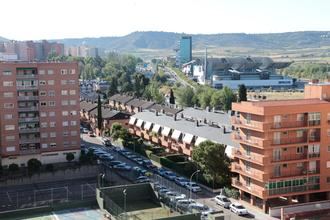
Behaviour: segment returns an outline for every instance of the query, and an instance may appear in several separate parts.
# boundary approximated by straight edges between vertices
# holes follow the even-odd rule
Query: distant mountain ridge
[[[206,47],[214,47],[218,48],[225,47],[242,47],[260,49],[292,49],[313,48],[317,48],[321,46],[330,46],[330,31],[302,31],[300,32],[272,33],[260,34],[231,33],[225,34],[192,34],[193,45],[194,49],[202,49]],[[122,51],[126,51],[140,49],[174,49],[176,46],[181,35],[181,33],[149,31],[146,31],[144,32],[134,32],[125,36],[117,37],[82,38],[62,39],[58,39],[50,40],[64,43],[67,46],[71,46],[84,44],[110,50]],[[8,40],[7,39],[0,37],[0,41]]]

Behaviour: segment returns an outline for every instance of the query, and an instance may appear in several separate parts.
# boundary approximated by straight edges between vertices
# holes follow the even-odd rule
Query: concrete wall
[[[26,177],[11,179],[9,179],[5,181],[0,182],[0,187],[4,186],[13,185],[33,184],[34,183],[46,182],[55,181],[66,180],[82,178],[94,177],[96,178],[99,171],[98,166],[82,166],[82,167],[75,169],[71,169],[61,170],[53,172],[49,172],[45,173],[35,174],[30,177]]]

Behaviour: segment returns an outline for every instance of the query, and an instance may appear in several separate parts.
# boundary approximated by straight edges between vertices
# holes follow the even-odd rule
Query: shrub
[[[73,153],[67,153],[66,155],[66,159],[69,163],[70,162],[73,160],[75,159],[73,158],[75,158]]]
[[[41,162],[38,160],[34,158],[32,160],[31,158],[28,162],[28,171],[31,173],[39,171],[41,166],[42,166]]]
[[[47,170],[45,171],[52,172],[54,171],[54,167],[53,164],[47,164],[45,168]]]
[[[13,173],[18,171],[19,170],[19,166],[17,164],[13,163],[9,165],[8,170]]]

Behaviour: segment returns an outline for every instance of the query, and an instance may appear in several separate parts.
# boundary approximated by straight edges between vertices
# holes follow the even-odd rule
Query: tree
[[[102,126],[102,119],[103,121],[102,116],[102,108],[100,94],[98,94],[98,98],[97,109],[97,123],[99,131],[101,132]]]
[[[18,171],[19,170],[19,166],[17,164],[13,163],[9,165],[8,170],[13,173]]]
[[[54,165],[52,164],[47,164],[45,168],[48,172],[53,172],[54,170]]]
[[[231,106],[232,102],[236,101],[235,100],[235,95],[232,90],[228,87],[224,87],[221,91],[221,95],[220,99],[223,106],[223,110],[227,111],[230,110],[231,110]]]
[[[122,125],[118,123],[114,123],[111,128],[111,136],[113,140],[119,140],[117,139],[127,140],[129,138],[129,134],[127,129],[122,126]]]
[[[211,106],[217,109],[218,108],[221,106],[222,106],[221,99],[222,92],[218,90],[218,91],[213,92],[211,98],[210,106]]]
[[[66,159],[69,163],[70,162],[74,160],[74,154],[72,153],[67,153],[66,155]]]
[[[172,89],[170,89],[170,92],[169,103],[174,105],[175,103],[175,99],[174,94]]]
[[[213,185],[215,182],[225,184],[229,184],[230,176],[230,170],[229,168],[230,164],[230,160],[225,153],[225,146],[221,144],[217,144],[210,141],[205,141],[200,144],[196,147],[192,153],[192,158],[194,162],[196,162],[200,169],[208,175],[212,177]]]
[[[239,85],[238,94],[238,100],[239,102],[243,101],[247,101],[247,89],[245,85],[244,84],[240,84],[242,85]]]
[[[39,171],[42,165],[40,161],[37,159],[33,158],[29,160],[28,163],[28,171],[31,173]]]
[[[194,90],[190,87],[187,87],[180,89],[178,95],[179,102],[182,106],[187,107],[191,107],[195,104],[197,104],[193,101],[195,100],[195,95]]]

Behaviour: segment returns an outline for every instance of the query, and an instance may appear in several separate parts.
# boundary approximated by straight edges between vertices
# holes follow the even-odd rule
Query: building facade
[[[70,152],[74,154],[75,160],[79,158],[80,150],[79,95],[79,87],[78,78],[79,72],[77,63],[54,63],[4,62],[0,64],[0,131],[1,163],[3,167],[15,163],[21,166],[26,166],[28,160],[34,158],[38,159],[44,164],[60,162],[66,162],[66,154]]]
[[[190,62],[192,59],[192,37],[190,36],[182,36],[180,39],[178,47],[176,51],[177,51],[176,56],[176,63],[179,67],[180,66],[183,64]]]
[[[247,200],[266,211],[275,204],[290,204],[294,202],[306,202],[330,199],[330,101],[330,84],[311,84],[305,86],[305,98],[296,100],[254,101],[250,102],[232,103],[232,109],[237,112],[232,118],[232,123],[236,130],[233,135],[233,140],[240,144],[239,149],[234,152],[234,161],[232,165],[232,171],[237,174],[237,178],[233,178],[232,185],[240,191],[241,199]]]

